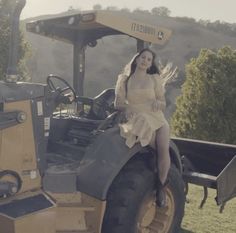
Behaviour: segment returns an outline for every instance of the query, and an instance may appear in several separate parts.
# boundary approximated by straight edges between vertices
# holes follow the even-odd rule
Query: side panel
[[[130,158],[138,152],[144,150],[141,145],[137,144],[131,149],[126,146],[124,139],[120,136],[119,132],[119,128],[112,128],[102,133],[97,137],[96,141],[89,147],[85,154],[85,155],[80,164],[78,173],[77,178],[77,190],[105,201],[107,192],[113,180],[122,168]]]
[[[9,128],[1,130],[1,136],[0,159],[0,170],[11,170],[17,172],[21,178],[23,182],[21,191],[40,187],[41,179],[38,172],[37,166],[35,146],[31,113],[31,105],[30,101],[20,101],[16,102],[8,103],[4,105],[4,111],[19,110],[25,112],[27,118],[25,122]]]
[[[236,154],[233,159],[231,161],[220,174],[217,178],[217,199],[216,197],[217,203],[218,205],[223,204],[221,203],[225,202],[234,197],[236,197],[236,185],[235,181],[236,173]]]

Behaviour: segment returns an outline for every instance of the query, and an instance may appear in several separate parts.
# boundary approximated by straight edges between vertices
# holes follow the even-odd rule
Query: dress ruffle
[[[129,148],[133,147],[135,143],[140,142],[141,146],[146,146],[151,144],[156,133],[156,130],[162,126],[165,122],[164,116],[160,118],[162,119],[150,119],[154,116],[150,116],[150,114],[144,113],[135,113],[137,114],[133,114],[132,118],[126,123],[120,124],[120,135],[126,139],[126,144]]]

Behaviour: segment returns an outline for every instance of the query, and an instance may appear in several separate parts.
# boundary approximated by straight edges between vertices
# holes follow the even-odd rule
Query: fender
[[[127,147],[125,143],[125,139],[120,136],[119,130],[118,126],[107,130],[99,135],[92,145],[90,145],[80,163],[79,168],[77,174],[77,182],[76,180],[77,191],[79,191],[87,194],[101,200],[106,200],[107,193],[111,184],[120,171],[125,165],[135,154],[140,153],[150,153],[147,148],[143,147],[139,144],[135,144],[132,148]],[[180,158],[178,156],[177,146],[176,148],[175,144],[171,150],[171,156],[173,161],[178,168],[182,167],[181,166]]]
[[[146,150],[147,152],[147,149],[141,147],[141,145],[137,144],[131,148],[127,147],[125,143],[125,139],[120,136],[119,130],[118,126],[113,128],[109,129],[99,135],[94,142],[89,147],[86,151],[84,156],[80,163],[78,172],[77,173],[77,190],[99,199],[101,200],[105,200],[110,186],[114,179],[127,162],[137,153]]]

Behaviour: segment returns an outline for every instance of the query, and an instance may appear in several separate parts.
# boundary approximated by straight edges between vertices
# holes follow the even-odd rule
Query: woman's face
[[[144,51],[136,60],[137,68],[139,69],[146,70],[151,67],[153,61],[153,57],[152,53],[148,51]]]

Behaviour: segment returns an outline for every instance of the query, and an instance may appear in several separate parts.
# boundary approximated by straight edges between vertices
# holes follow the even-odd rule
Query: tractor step
[[[95,211],[95,207],[91,206],[84,206],[79,203],[58,203],[57,205],[58,207],[69,208],[78,208],[84,211]]]
[[[79,230],[73,231],[74,230],[70,230],[66,231],[68,230],[64,230],[62,231],[56,231],[56,233],[94,233],[94,232],[85,230],[77,231]]]

